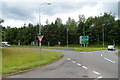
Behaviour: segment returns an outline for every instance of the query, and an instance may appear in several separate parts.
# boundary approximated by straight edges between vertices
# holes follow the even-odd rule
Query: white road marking
[[[74,63],[76,63],[76,61],[71,61]]]
[[[87,69],[89,69],[85,66],[82,66],[82,68]]]
[[[16,78],[20,76],[21,75],[13,75],[15,76],[10,76],[10,78]]]
[[[104,77],[100,76],[96,78],[98,78],[99,79]]]
[[[107,58],[103,58],[106,60],[113,63],[117,63]]]
[[[67,59],[70,60],[70,58]]]
[[[77,63],[77,65],[81,66],[81,64]]]
[[[100,73],[95,71],[92,72],[99,75],[100,75]]]

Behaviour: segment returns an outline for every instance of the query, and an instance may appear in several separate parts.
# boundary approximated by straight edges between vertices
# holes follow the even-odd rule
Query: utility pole
[[[104,25],[102,30],[103,36],[103,49],[104,47]]]
[[[85,35],[85,27],[84,25],[83,32],[84,37]],[[85,45],[84,43],[84,47],[85,49]]]
[[[68,31],[69,29],[67,27],[67,49],[68,47]]]

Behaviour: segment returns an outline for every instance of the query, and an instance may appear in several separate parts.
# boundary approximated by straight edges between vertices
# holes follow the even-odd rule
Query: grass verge
[[[42,46],[42,48],[47,49],[51,49],[64,50],[77,51],[84,51],[82,52],[86,51],[84,52],[94,51],[103,50],[107,50],[107,46],[106,48],[98,47],[93,46],[95,47],[89,47],[85,48],[77,45],[78,46],[72,45],[71,47],[70,45],[67,49],[67,47],[55,46],[50,47],[44,46]],[[20,45],[22,46],[15,45],[14,46],[10,46],[12,47],[25,48],[25,47],[28,48],[39,48],[39,46],[30,46],[22,45],[24,46]]]
[[[29,69],[34,67],[46,64],[58,59],[62,56],[59,52],[46,51],[42,51],[42,57],[40,57],[40,51],[36,49],[20,48],[3,48],[2,51],[2,74],[7,74],[20,71],[23,70]]]
[[[107,48],[73,48],[61,47],[43,47],[45,48],[54,49],[61,50],[65,50],[76,51],[87,52],[94,51],[103,50],[107,50]]]
[[[2,76],[2,48],[0,46],[0,79]]]

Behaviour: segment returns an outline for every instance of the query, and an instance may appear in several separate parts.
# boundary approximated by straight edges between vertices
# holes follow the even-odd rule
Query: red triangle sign
[[[37,35],[37,37],[40,43],[41,43],[44,36],[45,35]]]

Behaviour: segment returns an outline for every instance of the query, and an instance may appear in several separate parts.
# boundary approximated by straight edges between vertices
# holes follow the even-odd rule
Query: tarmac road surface
[[[64,60],[61,62],[59,61],[52,64],[52,66],[50,66],[44,69],[38,68],[34,70],[20,74],[15,75],[7,77],[8,78],[97,78],[95,79],[104,78],[118,78],[118,57],[116,53],[119,51],[115,50],[117,51],[111,51],[103,50],[99,51],[85,52],[70,51],[66,50],[62,50],[48,49],[42,49],[45,50],[60,52],[64,55]]]

